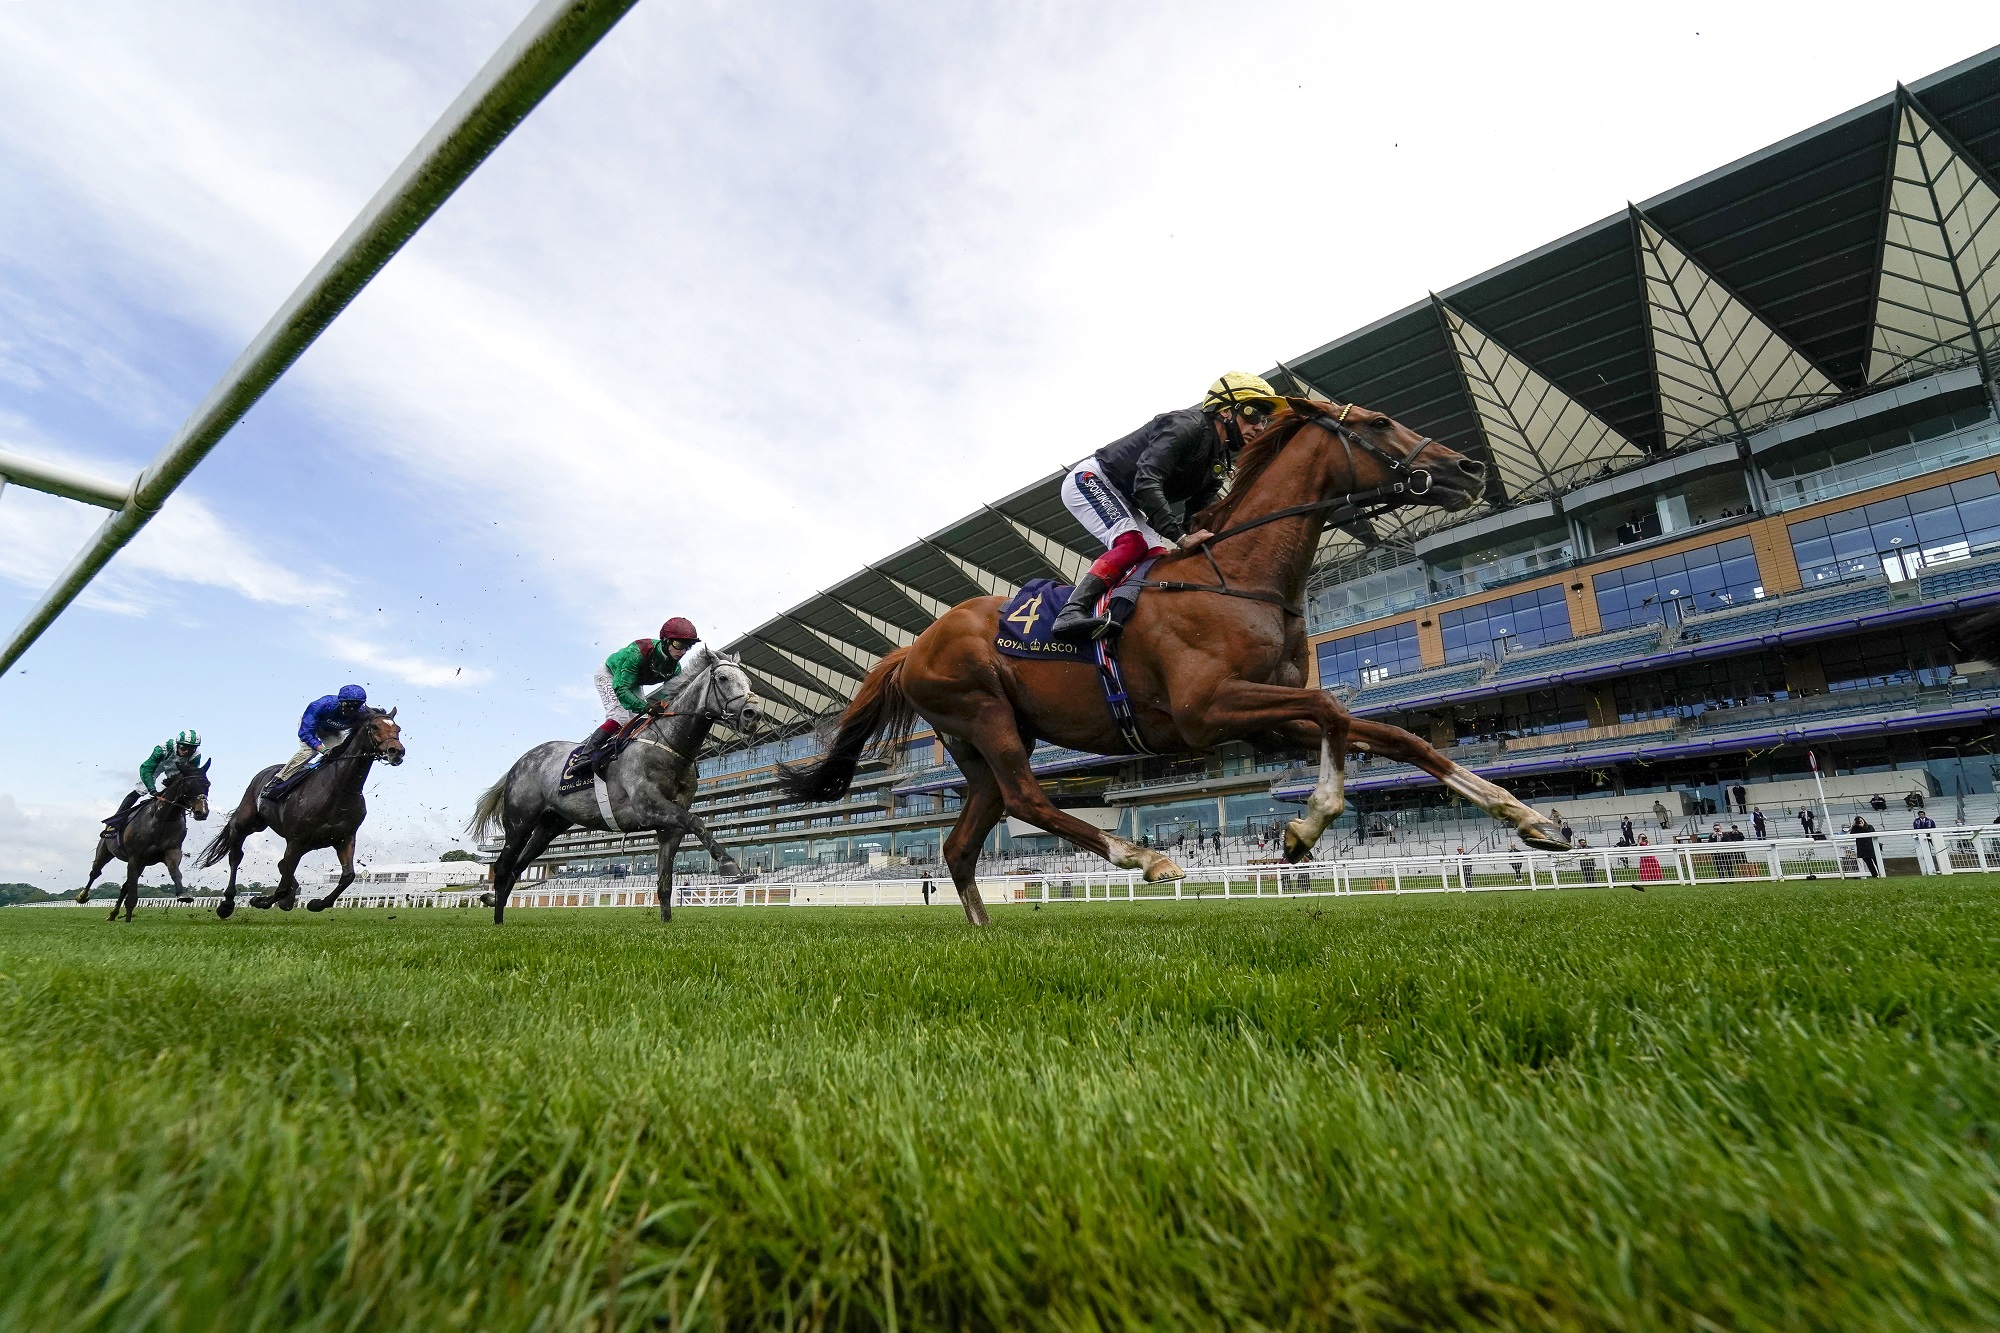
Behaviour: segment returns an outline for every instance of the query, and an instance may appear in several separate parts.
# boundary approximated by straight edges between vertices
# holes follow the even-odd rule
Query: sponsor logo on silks
[[[1130,518],[1130,512],[1121,497],[1094,472],[1084,472],[1077,475],[1078,491],[1106,526],[1113,526]]]

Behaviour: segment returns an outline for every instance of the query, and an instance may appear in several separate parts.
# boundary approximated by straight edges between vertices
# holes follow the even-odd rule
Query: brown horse
[[[278,862],[279,882],[274,892],[252,896],[252,908],[294,910],[300,891],[295,872],[302,857],[313,849],[332,848],[340,859],[341,875],[331,893],[308,901],[308,910],[318,912],[332,907],[355,879],[355,839],[367,813],[363,789],[376,760],[397,767],[407,754],[393,710],[364,708],[342,741],[328,748],[293,788],[274,801],[263,795],[266,786],[280,770],[279,764],[266,767],[251,780],[237,808],[195,862],[198,867],[211,867],[227,858],[230,876],[216,916],[225,920],[233,914],[245,841],[267,827],[285,838],[286,848]]]
[[[1319,749],[1319,777],[1303,814],[1286,825],[1285,854],[1290,861],[1306,860],[1325,828],[1344,810],[1344,760],[1350,748],[1418,766],[1493,816],[1510,822],[1531,846],[1565,850],[1559,830],[1506,791],[1460,767],[1407,730],[1351,717],[1325,690],[1307,688],[1306,633],[1299,605],[1324,526],[1411,503],[1463,511],[1482,494],[1485,467],[1366,408],[1295,400],[1243,451],[1231,491],[1191,525],[1217,533],[1205,546],[1161,558],[1122,637],[1119,656],[1145,750],[1159,754],[1201,752],[1235,739],[1267,749]],[[1003,814],[1012,815],[1156,882],[1183,874],[1164,854],[1108,834],[1054,806],[1031,772],[1028,756],[1036,739],[1092,753],[1128,754],[1090,662],[1021,660],[1002,655],[994,645],[1003,598],[983,596],[951,608],[912,643],[878,662],[838,722],[832,742],[817,763],[784,772],[785,787],[796,799],[829,800],[844,794],[871,740],[886,749],[899,743],[919,715],[929,722],[966,778],[964,805],[943,849],[970,922],[989,920],[973,876],[979,848]]]

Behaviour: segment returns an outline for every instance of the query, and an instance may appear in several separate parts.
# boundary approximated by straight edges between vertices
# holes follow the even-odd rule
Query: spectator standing
[[[1747,813],[1747,790],[1742,784],[1735,784],[1730,788],[1730,792],[1738,814]]]
[[[1797,813],[1797,817],[1802,827],[1803,832],[1806,837],[1812,837],[1814,833],[1814,814],[1809,808],[1801,808]]]
[[[1622,819],[1620,827],[1621,833],[1620,846],[1636,846],[1636,838],[1633,823],[1629,815]]]
[[[1877,858],[1874,837],[1868,836],[1876,831],[1862,815],[1857,814],[1848,832],[1855,835],[1855,845],[1857,858],[1865,868],[1869,877],[1880,877],[1881,871]]]
[[[1560,823],[1560,832],[1564,841],[1575,845],[1579,845],[1575,836],[1573,828],[1566,822]]]
[[[1760,841],[1768,838],[1767,822],[1761,808],[1754,808],[1752,812],[1752,819],[1755,837]]]
[[[1660,829],[1664,831],[1670,827],[1670,813],[1663,803],[1656,800],[1653,806],[1653,810],[1658,820]]]
[[[1914,841],[1920,872],[1926,875],[1933,875],[1939,873],[1935,852],[1934,837],[1927,831],[1936,828],[1935,821],[1925,812],[1920,809],[1912,823],[1912,829],[1916,831]]]
[[[1519,883],[1524,879],[1523,868],[1524,864],[1520,847],[1516,845],[1510,845],[1511,866],[1515,882]]]
[[[923,881],[921,890],[924,903],[929,906],[935,887],[932,877],[926,875]]]

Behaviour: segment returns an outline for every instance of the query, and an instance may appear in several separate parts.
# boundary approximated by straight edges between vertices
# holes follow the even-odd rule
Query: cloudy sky
[[[185,725],[204,732],[225,808],[256,768],[286,755],[302,704],[352,679],[401,712],[412,760],[373,781],[365,860],[429,859],[454,843],[474,795],[530,743],[580,735],[598,720],[588,678],[607,651],[681,613],[720,643],[858,566],[1194,397],[1220,369],[1266,366],[2000,40],[1991,4],[1927,4],[1922,24],[1884,25],[1877,5],[1494,6],[1288,4],[731,5],[645,0],[421,233],[0,686],[0,882],[79,883],[92,835],[152,744]],[[114,0],[0,0],[0,447],[126,479],[157,449],[523,14],[526,0],[118,3]],[[14,487],[0,497],[0,621],[14,625],[101,514]]]

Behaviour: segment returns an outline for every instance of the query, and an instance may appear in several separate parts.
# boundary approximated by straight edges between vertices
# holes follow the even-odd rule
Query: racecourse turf
[[[720,1326],[1891,1329],[2000,1327],[2000,875],[1942,879],[1409,898],[999,908],[983,934],[947,909],[690,909],[666,927],[644,911],[517,911],[500,930],[474,910],[213,915],[149,907],[128,927],[86,910],[0,910],[0,1327],[12,1329],[616,1329]]]

